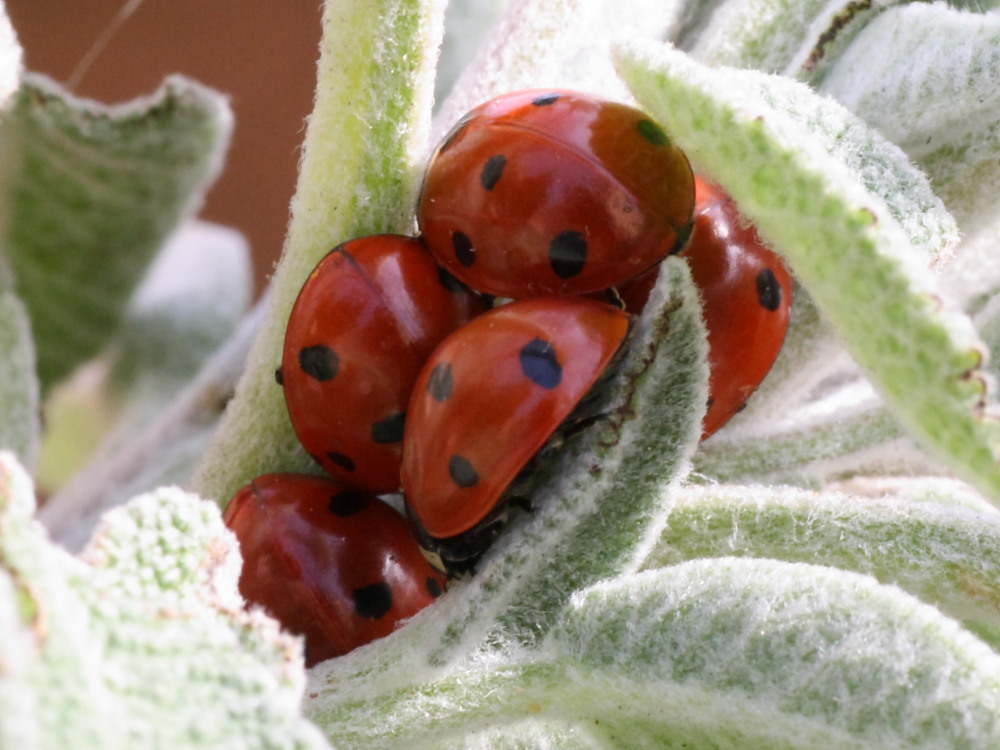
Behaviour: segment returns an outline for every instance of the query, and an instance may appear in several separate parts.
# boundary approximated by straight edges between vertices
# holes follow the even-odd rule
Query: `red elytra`
[[[678,255],[689,262],[693,280],[699,288],[708,335],[710,375],[709,383],[710,399],[703,425],[703,439],[712,435],[742,409],[770,370],[781,349],[791,317],[793,286],[791,275],[779,257],[765,246],[753,226],[741,216],[734,201],[716,185],[699,177],[696,181],[697,199],[694,227],[689,245]],[[618,291],[627,311],[642,310],[659,270],[655,268],[622,286]]]
[[[394,235],[376,235],[345,242],[326,255],[306,281],[292,310],[287,328],[280,376],[291,421],[302,445],[327,472],[359,488],[377,493],[398,492],[402,441],[407,402],[420,369],[434,348],[446,335],[484,309],[481,299],[440,269],[419,239]]]
[[[492,533],[480,534],[485,526],[494,527],[504,491],[556,431],[605,370],[623,342],[633,318],[618,308],[583,298],[544,298],[516,301],[483,314],[448,337],[433,354],[417,380],[409,407],[404,440],[402,478],[408,513],[423,544],[448,564],[475,557]]]
[[[687,240],[694,206],[694,179],[686,156],[647,115],[634,108],[572,91],[538,90],[504,95],[473,110],[447,135],[427,170],[418,207],[418,220],[425,242],[443,266],[469,286],[482,292],[516,298],[544,294],[583,294],[617,285],[652,266]]]
[[[261,606],[291,632],[305,636],[305,660],[308,667],[390,634],[402,620],[409,618],[435,600],[446,587],[446,577],[426,561],[405,518],[372,494],[357,491],[333,479],[295,474],[269,474],[258,477],[237,493],[226,509],[223,520],[238,538],[244,562],[238,588],[248,604]]]

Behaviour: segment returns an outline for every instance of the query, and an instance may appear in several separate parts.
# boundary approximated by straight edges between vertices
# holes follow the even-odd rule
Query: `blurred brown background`
[[[293,192],[304,120],[311,108],[320,30],[320,0],[144,0],[131,13],[74,88],[74,93],[112,103],[153,92],[168,73],[181,72],[230,95],[236,124],[226,168],[209,195],[201,217],[240,229],[250,240],[253,249],[258,292],[279,255],[287,223],[289,201]],[[25,51],[26,67],[65,82],[129,0],[6,0],[7,8]]]

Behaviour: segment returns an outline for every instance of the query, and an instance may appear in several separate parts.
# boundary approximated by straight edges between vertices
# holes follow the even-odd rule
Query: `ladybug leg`
[[[474,573],[475,567],[483,553],[488,549],[499,535],[506,523],[508,506],[507,501],[501,501],[493,512],[472,531],[445,539],[435,539],[428,534],[412,511],[411,507],[407,504],[407,514],[424,556],[435,567],[445,572],[450,578],[454,578]]]
[[[532,504],[530,497],[520,495],[516,495],[507,498],[506,500],[510,508],[514,508],[529,514],[533,514],[535,512],[535,508]]]
[[[626,304],[617,287],[611,287],[596,294],[599,294],[601,300],[621,310],[626,310]]]

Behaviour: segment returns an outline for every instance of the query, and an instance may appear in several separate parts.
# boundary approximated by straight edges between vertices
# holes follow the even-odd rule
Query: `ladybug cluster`
[[[507,513],[509,489],[574,412],[626,343],[632,321],[645,303],[663,258],[676,253],[688,259],[702,298],[710,349],[710,402],[702,435],[707,438],[744,405],[778,355],[792,307],[790,275],[718,188],[694,176],[686,157],[651,119],[631,107],[568,91],[526,91],[500,97],[468,113],[442,142],[428,167],[418,206],[419,237],[379,235],[354,239],[333,249],[308,277],[291,312],[278,379],[283,388],[291,421],[302,444],[330,477],[283,474],[260,476],[236,495],[224,517],[239,539],[246,560],[239,587],[247,600],[268,608],[288,629],[306,635],[308,664],[343,653],[387,633],[441,595],[449,572],[466,571],[495,537]],[[406,519],[377,496],[402,492]]]

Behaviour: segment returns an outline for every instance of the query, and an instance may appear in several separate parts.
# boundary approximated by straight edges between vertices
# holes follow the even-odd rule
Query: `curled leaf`
[[[801,70],[810,71],[823,64],[844,42],[844,38],[851,38],[881,7],[899,0],[876,0],[872,2],[854,2],[847,0],[730,0],[717,4],[711,21],[693,41],[689,51],[698,59],[711,65],[722,65],[795,75]]]
[[[98,351],[115,332],[129,298],[157,250],[181,219],[197,208],[219,169],[231,128],[231,114],[224,97],[183,77],[171,77],[154,96],[111,108],[71,96],[52,81],[39,76],[26,77],[0,133],[3,152],[2,181],[8,215],[1,243],[14,273],[17,290],[28,309],[37,345],[39,375],[44,391]]]
[[[161,489],[107,515],[81,561],[50,542],[32,516],[34,504],[31,481],[8,453],[0,454],[0,629],[0,702],[0,740],[6,746],[25,748],[91,747],[100,748],[171,747],[321,748],[329,745],[299,713],[303,677],[300,643],[279,631],[276,623],[260,613],[244,613],[236,586],[240,563],[233,536],[224,528],[216,506],[176,489]]]
[[[717,180],[734,196],[742,211],[786,259],[824,317],[830,322],[896,417],[926,449],[996,501],[1000,501],[1000,422],[996,418],[986,380],[979,371],[984,351],[970,320],[942,298],[921,250],[949,245],[947,212],[930,210],[936,200],[923,177],[909,165],[904,155],[839,106],[795,82],[754,72],[705,68],[680,53],[662,46],[637,44],[621,52],[620,67],[641,103],[664,124],[695,165]],[[928,212],[917,211],[917,205],[928,201]]]
[[[0,450],[14,451],[23,463],[33,467],[38,457],[40,425],[38,417],[39,409],[39,390],[35,369],[35,349],[28,317],[24,304],[15,291],[12,274],[8,264],[0,259]],[[0,8],[0,108],[7,109],[19,84],[22,72],[23,54],[5,8]],[[5,111],[0,117],[9,117]]]
[[[658,567],[696,558],[733,556],[778,559],[793,562],[808,562],[872,575],[884,583],[893,583],[958,620],[969,620],[1000,630],[1000,520],[995,511],[984,515],[965,507],[940,505],[944,499],[964,503],[968,491],[936,479],[899,484],[897,494],[875,498],[832,492],[818,493],[800,490],[728,485],[687,489],[680,494],[659,544],[646,563],[647,567]]]
[[[866,26],[831,67],[819,89],[833,96],[907,152],[928,173],[935,188],[967,232],[995,216],[995,196],[1000,185],[1000,112],[996,84],[1000,69],[1000,20],[995,15],[960,11],[940,3],[914,3],[888,9]]]
[[[897,589],[879,585],[869,577],[818,566],[762,560],[724,558],[688,562],[603,583],[577,595],[547,645],[549,653],[583,689],[555,691],[542,710],[574,714],[605,737],[605,747],[674,746],[764,748],[991,748],[1000,742],[1000,657],[952,620]]]

